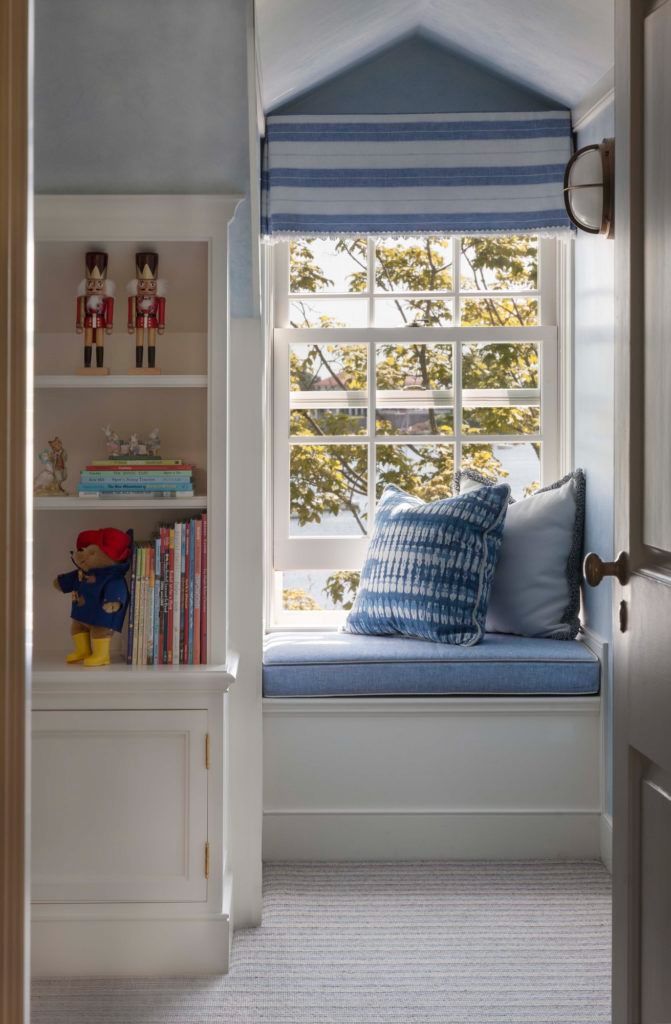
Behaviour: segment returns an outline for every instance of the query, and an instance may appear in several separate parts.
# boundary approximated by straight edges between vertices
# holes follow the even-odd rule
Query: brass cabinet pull
[[[605,576],[616,577],[621,585],[626,585],[629,578],[629,560],[627,552],[620,552],[616,560],[612,562],[604,562],[595,552],[589,552],[585,558],[583,568],[585,577],[589,585],[594,587],[601,583]]]

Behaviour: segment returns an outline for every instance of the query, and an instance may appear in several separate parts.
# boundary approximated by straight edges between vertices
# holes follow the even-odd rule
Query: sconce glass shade
[[[564,196],[567,212],[572,222],[583,231],[613,238],[613,182],[612,178],[613,160],[613,139],[605,139],[602,143],[587,146],[577,151],[571,158],[566,167],[564,179]]]

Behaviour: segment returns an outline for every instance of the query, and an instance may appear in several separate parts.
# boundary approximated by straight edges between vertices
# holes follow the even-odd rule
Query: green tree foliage
[[[334,606],[347,610],[351,609],[358,589],[360,578],[360,573],[356,571],[339,570],[333,573],[328,577],[324,590]]]
[[[319,611],[321,606],[315,599],[300,588],[285,588],[283,591],[283,605],[285,610],[294,611]]]
[[[516,291],[533,290],[537,282],[537,241],[532,237],[461,237],[460,244],[461,323],[465,325],[508,326],[537,324],[537,299],[514,295]],[[431,409],[419,402],[413,421],[404,422],[384,401],[376,416],[376,434],[395,436],[395,442],[377,445],[376,496],[391,483],[427,501],[452,494],[454,464],[452,412],[436,402]],[[327,444],[318,442],[291,446],[290,512],[299,525],[319,524],[325,516],[346,516],[362,533],[366,530],[368,487],[367,447],[362,444]],[[393,302],[400,325],[428,327],[449,324],[453,319],[452,301],[438,294],[454,287],[450,239],[429,238],[377,242],[374,274],[376,290]],[[292,409],[290,435],[319,438],[352,437],[366,432],[365,410],[328,408],[328,391],[362,392],[368,388],[366,345],[298,344],[292,346],[290,361],[291,389],[295,392],[323,392],[324,406]],[[453,388],[453,365],[451,344],[378,344],[374,381],[378,392],[438,392]],[[535,344],[475,343],[463,347],[462,382],[463,389],[534,388],[539,386],[538,350]],[[527,406],[514,407],[483,405],[464,407],[462,431],[474,435],[474,443],[462,446],[462,465],[476,468],[494,479],[507,475],[489,443],[477,443],[477,435],[521,435],[539,432],[539,409]],[[343,325],[305,298],[305,293],[326,294],[334,286],[316,257],[312,238],[290,243],[290,285],[292,293],[304,293],[292,302],[293,327],[334,327]],[[367,291],[369,271],[366,240],[345,238],[335,243],[334,253],[350,262],[346,291],[354,295]],[[324,591],[334,606],[351,608],[360,574],[341,570],[329,576]],[[413,443],[413,433],[435,437],[435,443]]]

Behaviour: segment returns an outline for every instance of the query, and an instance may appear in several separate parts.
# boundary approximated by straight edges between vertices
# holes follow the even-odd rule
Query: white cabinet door
[[[165,710],[70,710],[33,712],[32,829],[32,895],[37,902],[101,902],[206,901],[207,895],[205,872],[205,847],[207,839],[207,772],[205,762],[206,711],[197,710],[173,711]]]

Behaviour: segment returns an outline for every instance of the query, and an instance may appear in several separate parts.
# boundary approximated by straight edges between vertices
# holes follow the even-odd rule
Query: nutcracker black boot
[[[151,345],[148,348],[148,367],[153,369],[155,366],[155,346]]]
[[[136,368],[143,368],[143,346],[136,346]]]
[[[91,368],[91,363],[92,351],[91,353],[92,345],[85,345],[84,354],[84,364],[85,368]]]
[[[96,364],[97,368],[103,368],[104,364],[104,346],[99,343],[96,347]]]

